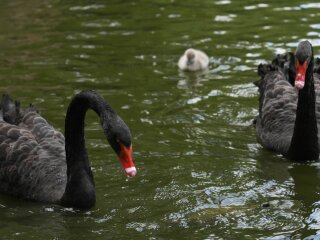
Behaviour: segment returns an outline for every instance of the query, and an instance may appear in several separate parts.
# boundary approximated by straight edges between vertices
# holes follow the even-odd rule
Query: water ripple
[[[284,6],[286,7],[282,7],[274,8],[274,11],[297,11],[301,10],[301,7],[297,6],[292,7],[290,6]]]
[[[218,0],[214,3],[217,5],[226,5],[231,4],[231,0]]]
[[[108,27],[113,28],[120,27],[121,25],[121,23],[117,21],[105,20],[107,21],[95,22],[90,22],[82,23],[82,26],[90,28],[104,28]]]
[[[299,6],[303,9],[307,9],[316,8],[316,9],[320,8],[320,3],[310,3],[306,4],[303,4]]]
[[[254,97],[258,95],[257,88],[253,83],[248,83],[246,84],[239,84],[227,86],[224,88],[232,90],[228,93],[226,95],[233,97]]]
[[[82,6],[74,6],[69,8],[70,11],[84,11],[94,9],[100,9],[105,8],[105,5],[93,4],[92,5]]]
[[[230,15],[219,15],[215,16],[214,21],[219,22],[230,22],[234,20],[234,18],[238,15],[232,14],[228,14]]]
[[[269,7],[269,5],[264,3],[259,3],[261,4],[246,6],[243,8],[246,10],[254,10],[260,8],[265,8]]]

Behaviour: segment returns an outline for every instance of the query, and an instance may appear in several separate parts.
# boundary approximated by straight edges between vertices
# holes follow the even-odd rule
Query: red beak
[[[306,61],[301,65],[298,60],[296,63],[296,74],[295,83],[295,87],[300,90],[304,87],[305,83],[305,78],[307,67],[307,61]]]
[[[135,176],[137,172],[132,159],[132,144],[130,147],[126,147],[126,146],[120,143],[121,148],[119,156],[119,159],[122,165],[123,169],[124,169],[127,176],[131,177]]]

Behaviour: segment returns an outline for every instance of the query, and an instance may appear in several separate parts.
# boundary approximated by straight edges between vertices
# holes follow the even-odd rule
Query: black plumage
[[[8,95],[4,95],[1,103],[0,120],[0,192],[9,194],[18,197],[37,201],[61,204],[68,207],[89,208],[95,204],[95,193],[94,180],[85,146],[84,129],[85,114],[88,109],[92,109],[99,115],[102,127],[111,146],[120,158],[122,148],[131,148],[131,135],[129,129],[119,116],[115,113],[107,102],[99,95],[93,91],[82,91],[73,98],[69,106],[65,123],[65,137],[45,120],[32,105],[23,111],[18,102],[13,102]],[[131,168],[135,170],[131,156],[126,156],[125,161],[130,162]],[[135,175],[135,171],[130,171],[126,175]]]
[[[318,124],[320,124],[320,111],[319,96],[320,92],[319,88],[318,59],[314,65],[312,45],[307,41],[303,41],[298,46],[295,54],[289,53],[281,55],[277,55],[273,60],[271,64],[260,64],[258,67],[258,73],[261,79],[255,83],[259,88],[259,115],[255,121],[257,136],[263,146],[278,153],[280,153],[290,159],[297,160],[314,160],[319,158]],[[304,87],[300,89],[297,83],[297,77],[296,68],[305,63],[307,67],[305,73],[305,82]],[[298,78],[302,78],[299,74]]]

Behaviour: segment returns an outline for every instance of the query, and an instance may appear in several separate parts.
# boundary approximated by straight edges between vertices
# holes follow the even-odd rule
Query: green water
[[[1,0],[0,8],[0,92],[9,94],[21,101],[23,106],[34,103],[51,124],[63,131],[65,113],[71,97],[81,89],[93,89],[102,94],[130,127],[134,140],[134,159],[139,172],[135,178],[126,179],[114,154],[104,138],[97,117],[90,112],[87,119],[86,137],[96,183],[97,205],[89,211],[77,211],[50,204],[35,203],[0,195],[0,239],[282,239],[286,238],[299,239],[320,235],[320,166],[319,162],[303,164],[293,163],[264,149],[257,142],[252,122],[257,113],[257,88],[251,83],[259,78],[256,73],[257,64],[270,60],[275,53],[294,49],[299,41],[306,38],[313,42],[315,54],[320,54],[320,4],[309,2],[302,4],[297,1],[254,1],[216,0],[152,1],[79,0],[75,1],[43,0]],[[176,64],[179,57],[187,47],[200,48],[210,56],[210,71],[196,74],[178,72]]]

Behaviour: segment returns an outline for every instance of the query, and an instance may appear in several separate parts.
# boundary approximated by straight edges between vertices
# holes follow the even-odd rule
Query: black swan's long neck
[[[313,57],[310,62],[306,72],[306,76],[305,85],[303,89],[299,90],[297,109],[296,114],[296,118],[294,127],[294,131],[288,153],[287,152],[288,158],[295,160],[316,160],[319,158],[318,135],[317,122],[315,109],[315,105],[316,99],[315,94],[313,74]]]
[[[61,205],[80,208],[88,208],[93,206],[96,200],[95,193],[94,180],[85,146],[84,130],[85,116],[88,109],[94,110],[99,116],[102,124],[109,121],[105,121],[109,113],[113,114],[112,110],[99,95],[92,91],[85,91],[75,96],[71,102],[68,109],[65,122],[65,146],[67,166],[67,183],[64,195],[61,200]],[[105,130],[108,126],[103,126]]]

